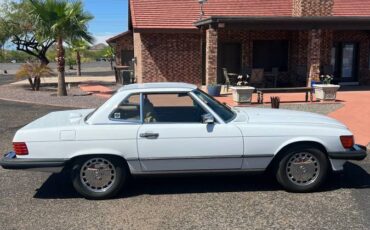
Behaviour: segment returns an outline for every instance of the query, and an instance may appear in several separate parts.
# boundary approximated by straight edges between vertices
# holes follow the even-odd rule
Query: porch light
[[[204,15],[204,4],[209,0],[198,0],[198,2],[200,5],[200,12],[201,10],[200,17],[200,21]]]

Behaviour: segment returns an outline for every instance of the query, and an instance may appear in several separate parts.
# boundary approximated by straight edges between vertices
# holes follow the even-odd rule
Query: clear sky
[[[128,0],[83,0],[85,8],[85,10],[93,14],[95,18],[91,21],[89,25],[89,29],[93,34],[96,38],[96,43],[104,42],[108,38],[123,32],[127,30],[128,24]]]

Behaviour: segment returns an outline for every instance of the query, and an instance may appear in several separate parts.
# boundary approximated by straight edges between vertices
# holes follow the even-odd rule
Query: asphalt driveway
[[[55,174],[21,171],[9,171],[0,169],[0,229],[276,229],[370,229],[370,160],[362,162],[348,163],[343,174],[331,176],[326,186],[321,192],[306,194],[294,194],[283,191],[274,180],[264,175],[244,175],[155,178],[140,178],[131,180],[129,188],[116,199],[103,201],[91,201],[83,199],[73,190],[67,174]],[[59,110],[59,107],[42,106],[0,101],[0,151],[3,153],[11,148],[11,140],[16,130],[30,121],[51,111]]]

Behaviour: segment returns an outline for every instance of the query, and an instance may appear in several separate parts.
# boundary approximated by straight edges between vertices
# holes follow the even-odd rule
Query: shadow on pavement
[[[264,174],[260,175],[251,175],[240,174],[236,175],[208,175],[178,176],[144,177],[134,178],[129,181],[128,188],[118,198],[132,197],[146,194],[153,195],[176,194],[206,193],[229,192],[267,191],[275,191],[283,189],[277,183],[271,175]],[[343,173],[330,175],[321,191],[323,192],[336,190],[341,188],[354,189],[370,189],[370,174],[364,169],[358,165],[351,163],[346,163]],[[41,199],[61,199],[78,198],[82,197],[73,189],[69,175],[66,173],[52,174],[37,191],[34,197]]]

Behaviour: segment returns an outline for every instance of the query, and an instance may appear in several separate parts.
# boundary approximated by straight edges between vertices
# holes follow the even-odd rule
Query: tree
[[[113,47],[109,46],[105,48],[104,51],[104,57],[109,59],[112,71],[113,69],[113,63],[115,52]]]
[[[32,5],[32,9],[31,14],[35,16],[35,24],[41,31],[40,35],[45,39],[55,39],[57,43],[57,55],[58,83],[58,96],[66,96],[67,94],[65,79],[65,50],[62,43],[67,40],[74,40],[83,39],[89,42],[94,40],[92,36],[88,31],[87,25],[89,21],[93,19],[92,15],[84,11],[82,1],[76,1],[70,2],[66,0],[29,0]]]
[[[27,62],[27,63],[22,65],[16,74],[16,78],[20,79],[21,78],[27,78],[29,81],[31,88],[35,91],[39,91],[40,86],[42,77],[49,77],[53,75],[53,72],[51,68],[46,65],[42,63],[34,63]]]
[[[2,62],[5,58],[5,51],[4,53],[5,45],[6,42],[9,38],[9,34],[7,32],[6,28],[6,24],[2,19],[0,15],[0,62]],[[4,70],[4,74],[6,71],[7,70]]]
[[[81,76],[81,52],[87,50],[89,46],[88,42],[87,42],[84,40],[72,40],[70,43],[70,44],[72,51],[76,53],[77,72],[77,76]]]
[[[28,0],[22,0],[20,1],[5,1],[1,6],[0,25],[3,25],[1,29],[6,36],[1,37],[8,41],[8,40],[14,44],[17,50],[24,52],[39,59],[41,63],[46,65],[50,62],[46,56],[47,51],[54,43],[56,39],[50,38],[43,38],[39,36],[40,32],[39,28],[34,23],[36,17],[30,14],[31,9],[32,6]]]

